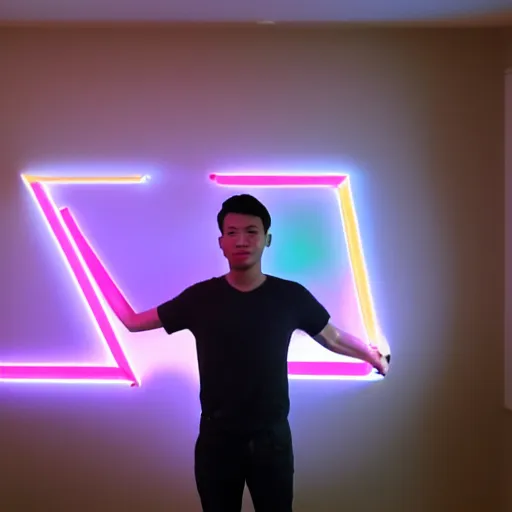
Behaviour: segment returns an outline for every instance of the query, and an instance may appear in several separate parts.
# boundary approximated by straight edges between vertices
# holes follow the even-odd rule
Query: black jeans
[[[247,484],[256,512],[292,512],[294,468],[294,460],[291,431],[287,420],[280,421],[267,427],[256,430],[226,428],[218,419],[202,418],[195,450],[195,475],[197,488],[202,505],[203,512],[240,512],[245,484]]]

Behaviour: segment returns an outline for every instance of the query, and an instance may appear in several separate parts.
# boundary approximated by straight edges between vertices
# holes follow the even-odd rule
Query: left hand
[[[374,348],[370,348],[369,361],[368,361],[377,371],[380,375],[384,376],[388,373],[389,365],[388,357],[382,355],[379,350]]]

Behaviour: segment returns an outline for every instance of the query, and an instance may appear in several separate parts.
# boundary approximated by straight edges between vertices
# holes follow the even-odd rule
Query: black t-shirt
[[[249,292],[241,292],[230,285],[225,277],[217,277],[192,285],[175,298],[157,307],[159,317],[166,332],[170,334],[183,330],[190,330],[196,339],[200,381],[200,398],[203,415],[222,418],[237,423],[263,424],[288,417],[289,401],[287,359],[290,340],[294,330],[301,330],[314,338],[326,325],[330,318],[328,312],[305,287],[295,282],[268,276],[261,286]]]

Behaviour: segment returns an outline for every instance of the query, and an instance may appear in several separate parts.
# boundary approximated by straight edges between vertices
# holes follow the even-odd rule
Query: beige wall
[[[25,325],[24,304],[34,301],[29,282],[13,280],[23,255],[28,276],[43,272],[34,240],[24,233],[30,231],[18,175],[28,166],[65,161],[133,160],[157,162],[166,169],[185,168],[192,178],[218,165],[273,161],[317,161],[349,159],[361,175],[372,223],[367,223],[377,304],[394,351],[393,370],[386,383],[370,386],[322,387],[311,382],[291,384],[297,460],[297,511],[481,512],[498,510],[502,465],[504,221],[503,130],[503,37],[497,30],[285,31],[266,30],[174,32],[162,30],[5,30],[0,30],[0,240],[0,281],[9,283],[0,293],[1,299]],[[43,502],[53,511],[199,511],[191,469],[194,428],[182,423],[175,389],[164,379],[131,396],[73,388],[0,387],[0,451],[9,468],[0,480],[0,500],[7,511],[43,510]]]

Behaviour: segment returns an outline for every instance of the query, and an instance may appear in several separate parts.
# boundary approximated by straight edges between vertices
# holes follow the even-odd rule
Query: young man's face
[[[223,228],[223,233],[219,240],[220,246],[232,269],[243,270],[250,268],[259,262],[266,244],[266,237],[262,221],[259,217],[241,214],[229,213],[225,218]]]

